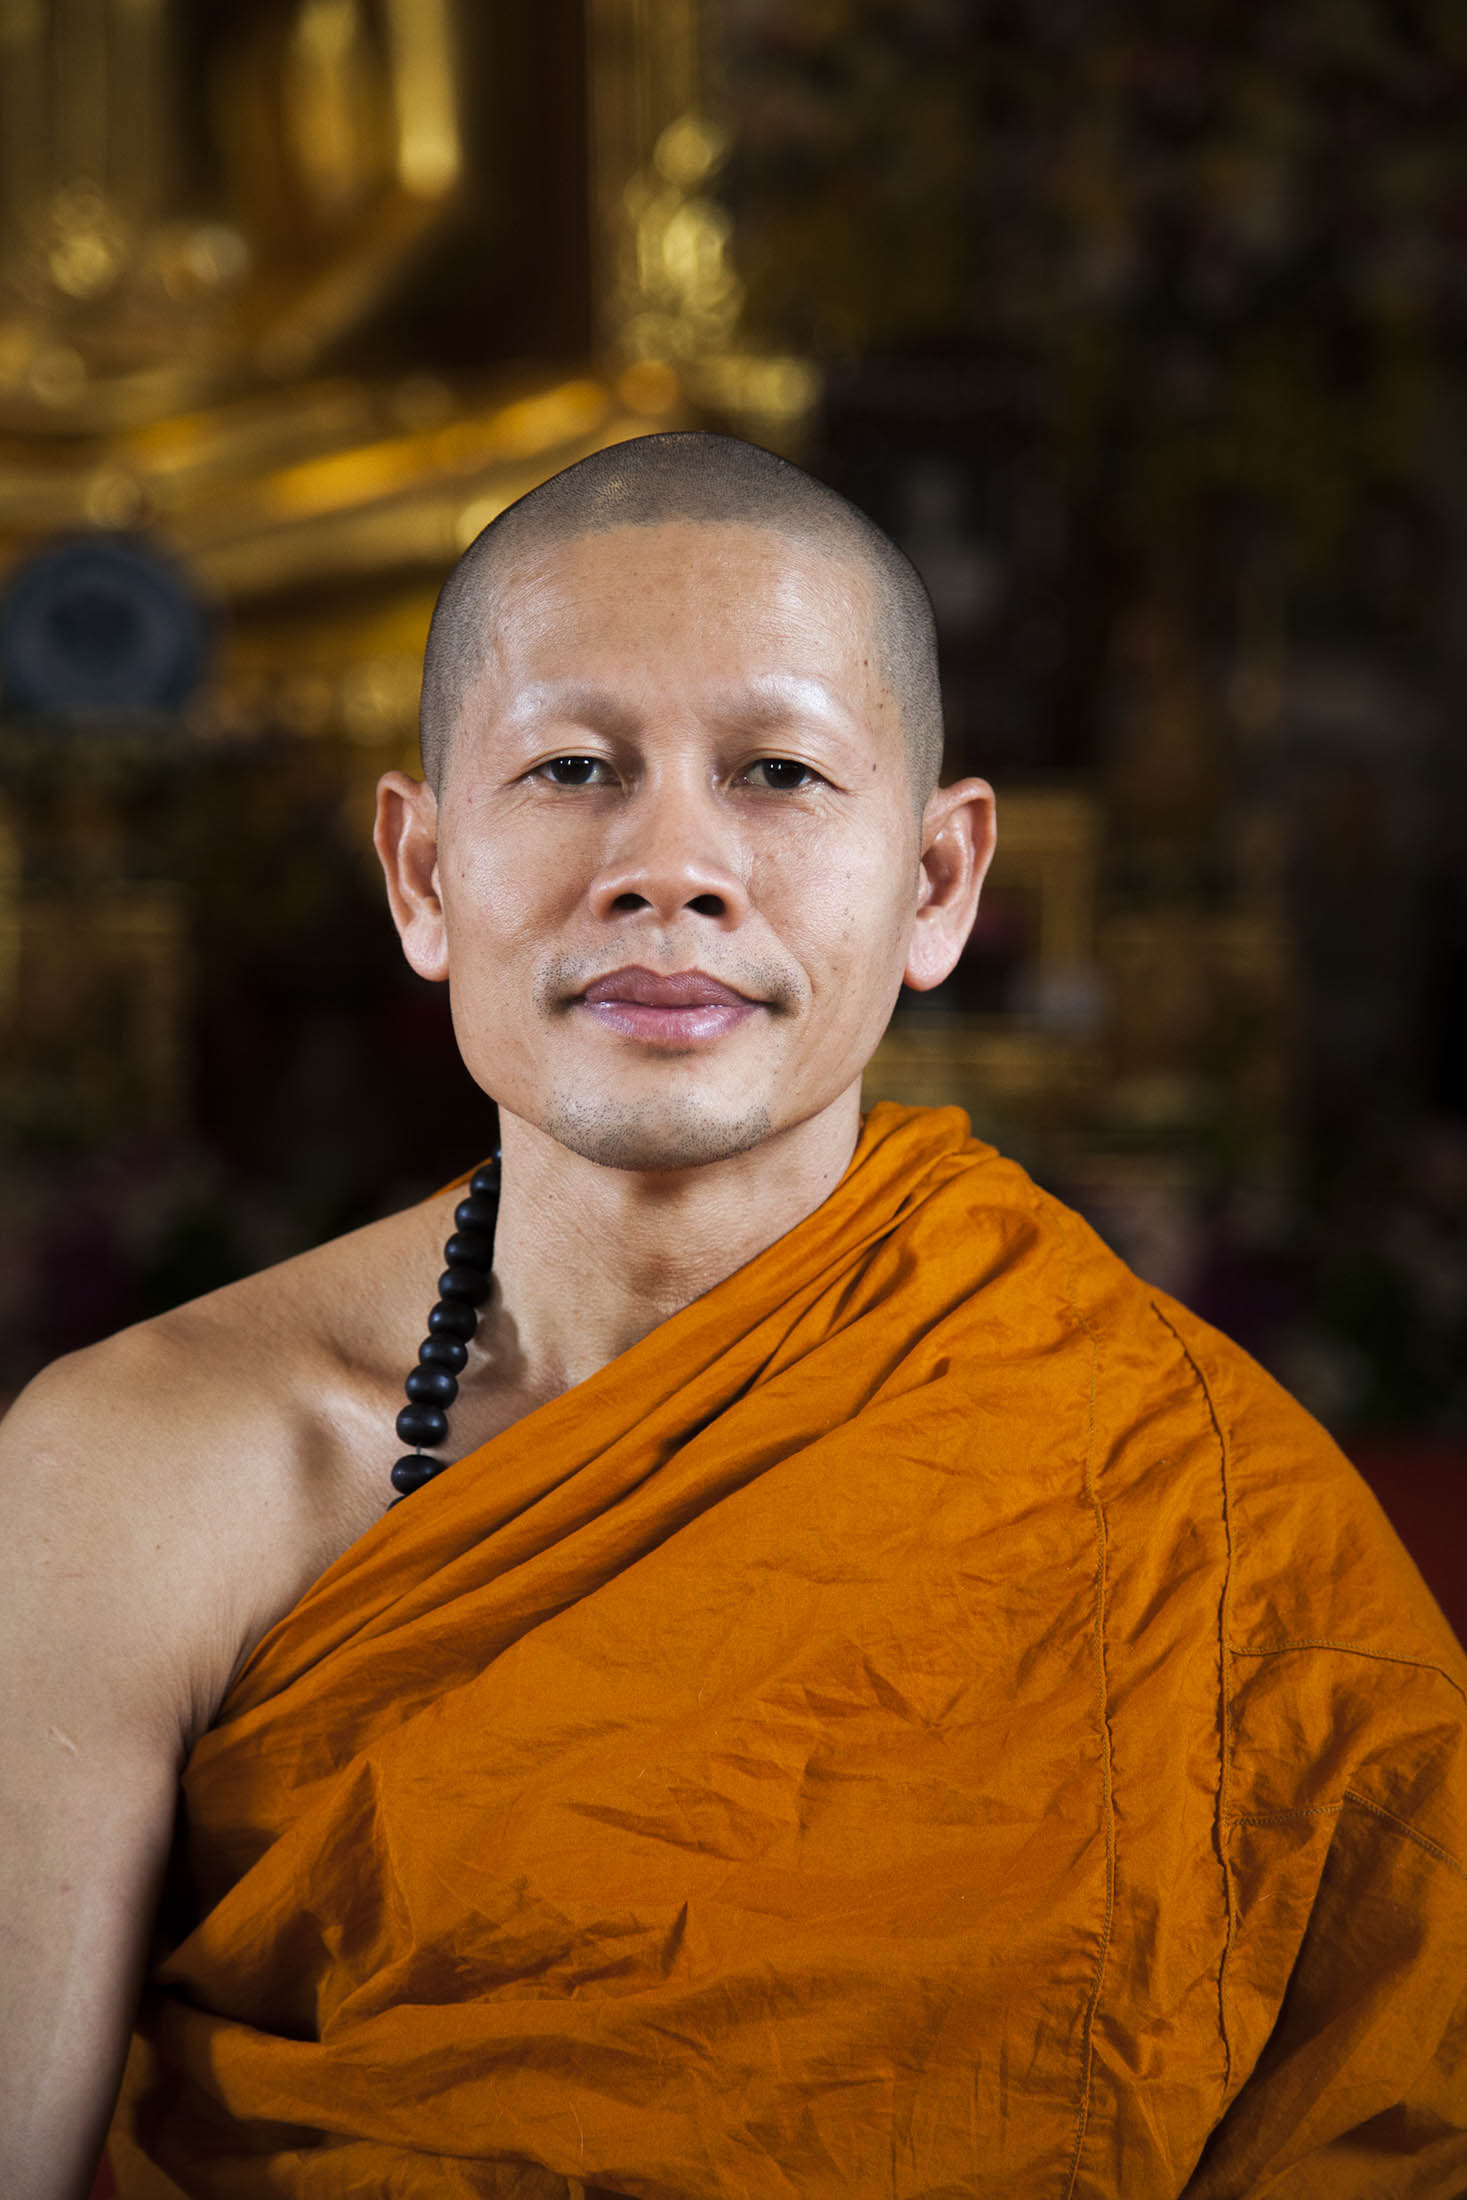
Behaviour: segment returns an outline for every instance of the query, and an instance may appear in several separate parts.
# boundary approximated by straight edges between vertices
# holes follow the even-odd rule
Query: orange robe
[[[844,1181],[814,1215],[599,1373],[502,1434],[363,1535],[258,1646],[185,1771],[185,1915],[151,1979],[110,2146],[123,2200],[624,2194],[647,2200],[1225,2200],[1461,2200],[1467,2180],[1467,1659],[1369,1489],[1315,1423],[1238,1349],[1132,1274],[1080,1221],[944,1111],[875,1108]]]

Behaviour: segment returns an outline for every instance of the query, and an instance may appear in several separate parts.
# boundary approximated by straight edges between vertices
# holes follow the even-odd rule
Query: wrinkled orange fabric
[[[122,2199],[623,2194],[650,2200],[940,2200],[938,2196],[1459,2200],[1467,2186],[1467,1660],[1369,1489],[1314,1422],[1233,1345],[1133,1276],[1081,1221],[969,1133],[959,1112],[877,1107],[833,1196],[768,1250],[593,1377],[487,1444],[363,1535],[256,1648],[183,1782],[188,1916],[153,1974],[111,2143]]]

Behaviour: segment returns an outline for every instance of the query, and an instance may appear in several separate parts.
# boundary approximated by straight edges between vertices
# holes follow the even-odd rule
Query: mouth
[[[697,970],[663,976],[641,967],[628,967],[598,979],[579,997],[578,1003],[601,1024],[628,1037],[659,1046],[685,1047],[716,1040],[746,1022],[764,1004]]]

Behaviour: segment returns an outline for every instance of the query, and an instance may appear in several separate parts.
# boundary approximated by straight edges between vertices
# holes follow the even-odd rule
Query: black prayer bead
[[[391,1471],[390,1478],[393,1487],[403,1496],[409,1495],[433,1478],[440,1470],[440,1463],[419,1454],[408,1454],[398,1460]]]
[[[445,1408],[453,1403],[458,1393],[459,1385],[454,1374],[443,1368],[419,1365],[407,1375],[404,1387],[409,1400]]]
[[[424,1403],[410,1403],[398,1411],[395,1425],[398,1436],[405,1443],[417,1445],[440,1445],[446,1438],[448,1431],[447,1415],[436,1406]]]
[[[442,1300],[430,1310],[427,1320],[429,1330],[437,1334],[445,1334],[463,1340],[471,1339],[477,1327],[478,1316],[473,1305],[461,1300]]]
[[[449,1237],[444,1247],[444,1260],[451,1266],[467,1266],[488,1270],[492,1264],[494,1244],[492,1233],[481,1231],[457,1231]]]
[[[419,1347],[418,1360],[422,1365],[442,1368],[455,1375],[462,1371],[469,1356],[466,1345],[456,1336],[443,1334],[428,1337]]]
[[[445,1409],[458,1397],[457,1377],[468,1361],[467,1345],[478,1327],[477,1309],[489,1295],[500,1188],[500,1156],[498,1151],[472,1174],[466,1196],[457,1203],[454,1213],[455,1230],[444,1248],[445,1269],[438,1282],[439,1299],[428,1314],[428,1332],[403,1387],[410,1402],[399,1411],[395,1423],[400,1440],[419,1447],[443,1445],[449,1433]],[[421,1450],[398,1459],[390,1474],[399,1503],[434,1477],[445,1463],[424,1457]]]
[[[483,1232],[492,1241],[498,1214],[498,1199],[472,1195],[461,1200],[454,1210],[454,1222],[460,1230]]]

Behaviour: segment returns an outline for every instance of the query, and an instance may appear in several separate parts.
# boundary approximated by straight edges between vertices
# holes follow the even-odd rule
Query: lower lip
[[[755,1013],[758,1004],[748,1002],[699,1004],[682,1007],[661,1007],[616,999],[581,1004],[596,1021],[623,1035],[657,1045],[687,1046],[715,1040],[735,1029]]]

